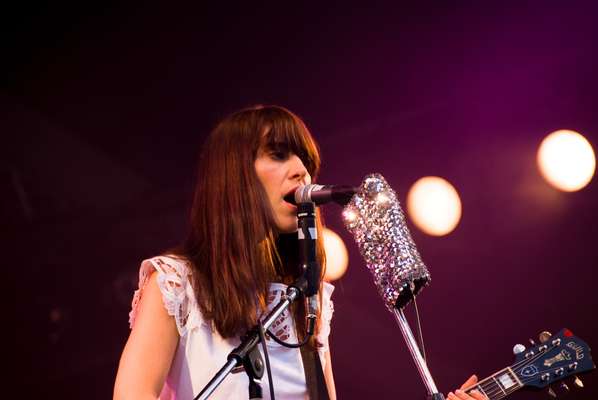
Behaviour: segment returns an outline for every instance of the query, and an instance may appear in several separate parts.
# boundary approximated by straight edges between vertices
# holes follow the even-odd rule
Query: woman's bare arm
[[[329,395],[330,400],[336,400],[336,393],[334,379],[332,369],[330,347],[325,355],[326,359],[324,374],[325,380]]]
[[[174,318],[168,314],[164,306],[161,293],[157,283],[157,273],[153,273],[145,287],[138,306],[135,322],[122,354],[116,378],[113,396],[115,400],[138,399],[158,399],[174,357],[178,342],[179,336]]]

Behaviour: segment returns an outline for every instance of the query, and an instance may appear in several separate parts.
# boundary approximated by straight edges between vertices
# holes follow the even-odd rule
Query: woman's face
[[[297,225],[296,206],[285,201],[284,197],[291,192],[294,192],[297,187],[311,183],[311,177],[300,158],[295,154],[280,150],[260,149],[254,164],[257,175],[267,194],[275,221],[276,226],[280,233],[290,233],[297,230]]]

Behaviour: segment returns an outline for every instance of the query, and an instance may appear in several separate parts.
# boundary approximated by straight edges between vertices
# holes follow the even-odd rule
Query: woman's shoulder
[[[190,262],[184,257],[171,254],[164,254],[145,259],[141,263],[139,274],[139,289],[135,292],[130,317],[130,321],[131,327],[134,323],[138,303],[142,295],[143,290],[154,273],[157,274],[156,281],[162,295],[164,305],[169,315],[174,316],[180,336],[184,336],[189,328],[193,328],[201,324],[204,321],[198,313],[197,306],[191,282],[191,271]]]
[[[189,260],[186,257],[172,254],[164,254],[145,259],[141,264],[140,274],[145,273],[151,273],[155,271],[168,275],[173,274],[177,275],[181,278],[185,278],[192,274]]]

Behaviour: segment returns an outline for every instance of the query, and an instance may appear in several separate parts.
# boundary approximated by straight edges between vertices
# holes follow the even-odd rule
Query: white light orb
[[[543,176],[548,183],[560,190],[570,192],[579,190],[586,186],[591,180],[594,174],[596,161],[594,152],[592,147],[588,140],[578,133],[570,130],[558,130],[548,135],[541,143],[537,155],[537,164]]]
[[[332,281],[341,278],[347,270],[348,262],[348,253],[345,244],[338,234],[328,228],[324,228],[322,233],[326,255],[326,272],[324,278],[327,281]]]
[[[375,200],[377,204],[382,205],[386,205],[390,202],[390,198],[388,196],[385,192],[380,192],[382,193],[378,193]]]
[[[350,224],[356,221],[358,216],[356,212],[353,210],[349,209],[345,209],[342,214],[343,218],[345,222]]]
[[[407,206],[408,214],[415,225],[424,232],[430,235],[437,236],[442,236],[447,234],[454,230],[460,221],[462,213],[462,208],[460,198],[455,188],[446,180],[442,178],[433,176],[429,176],[421,178],[413,184],[408,193],[407,200]]]

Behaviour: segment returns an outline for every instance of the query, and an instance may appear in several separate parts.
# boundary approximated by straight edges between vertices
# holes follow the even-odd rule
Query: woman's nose
[[[310,184],[311,178],[305,166],[302,161],[297,155],[293,154],[288,161],[291,163],[291,169],[290,173],[291,179],[299,181],[304,184]]]

